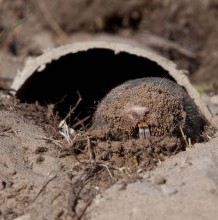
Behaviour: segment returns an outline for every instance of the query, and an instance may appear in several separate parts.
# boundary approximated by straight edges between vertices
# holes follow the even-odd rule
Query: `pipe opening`
[[[71,108],[75,105],[78,100],[77,90],[82,98],[82,100],[71,117],[69,123],[71,125],[75,124],[77,120],[82,120],[93,114],[99,101],[114,87],[128,80],[133,79],[153,76],[166,78],[176,82],[169,74],[169,73],[156,63],[148,59],[127,53],[128,52],[122,52],[115,54],[113,50],[107,49],[90,49],[88,50],[66,55],[57,60],[55,60],[51,63],[46,65],[46,68],[41,72],[34,72],[16,93],[17,97],[21,102],[32,103],[37,102],[42,105],[55,104],[55,110],[61,118],[65,117]],[[91,122],[90,118],[85,122],[86,126]]]

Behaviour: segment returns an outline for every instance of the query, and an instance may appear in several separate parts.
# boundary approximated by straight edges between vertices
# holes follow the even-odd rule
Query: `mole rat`
[[[93,128],[106,129],[110,131],[110,134],[113,140],[125,140],[129,138],[152,139],[152,137],[174,136],[184,138],[184,135],[191,140],[192,143],[201,141],[202,139],[201,135],[205,125],[207,124],[206,120],[201,113],[193,100],[184,88],[171,80],[165,78],[155,77],[147,77],[130,80],[112,89],[102,100],[98,105],[93,118]]]

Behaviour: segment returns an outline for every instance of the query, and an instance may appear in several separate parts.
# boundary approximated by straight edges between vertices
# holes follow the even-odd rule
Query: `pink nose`
[[[147,112],[148,112],[148,108],[146,107],[138,106],[135,106],[131,107],[125,110],[125,114],[132,120],[136,120],[140,118],[139,117],[143,115]]]

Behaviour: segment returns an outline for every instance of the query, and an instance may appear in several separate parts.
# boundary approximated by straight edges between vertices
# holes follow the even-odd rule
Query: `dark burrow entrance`
[[[32,103],[37,102],[42,105],[55,104],[55,110],[63,119],[78,100],[78,92],[81,96],[82,100],[68,122],[72,125],[85,118],[93,114],[99,101],[114,87],[130,79],[143,78],[141,77],[150,76],[163,77],[173,80],[169,73],[156,63],[143,57],[140,57],[123,52],[116,54],[112,50],[106,49],[91,49],[89,50],[66,55],[57,60],[47,65],[45,69],[41,72],[35,72],[24,84],[17,93],[17,98],[23,102]],[[91,117],[86,121],[86,125],[89,125],[91,121]]]

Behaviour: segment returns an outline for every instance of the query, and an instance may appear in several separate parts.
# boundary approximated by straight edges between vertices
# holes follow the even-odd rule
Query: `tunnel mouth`
[[[34,103],[36,102],[43,106],[54,105],[55,112],[63,119],[64,119],[70,111],[71,115],[68,119],[69,125],[76,129],[79,129],[85,126],[86,128],[91,126],[91,118],[98,104],[105,95],[113,88],[128,80],[147,77],[161,77],[169,79],[175,82],[174,78],[164,69],[157,63],[148,59],[125,52],[114,53],[111,49],[96,48],[65,55],[56,60],[54,60],[50,63],[41,71],[34,71],[32,75],[28,78],[16,93],[17,98],[22,102],[29,103]],[[81,99],[78,103],[79,97]]]

